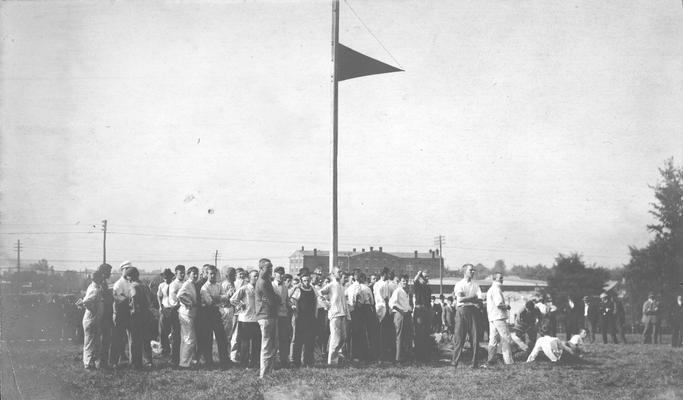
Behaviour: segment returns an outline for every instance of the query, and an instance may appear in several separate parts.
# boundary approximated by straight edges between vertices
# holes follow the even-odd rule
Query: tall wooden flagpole
[[[337,189],[338,179],[337,173],[338,163],[338,95],[337,64],[336,55],[339,42],[339,0],[333,0],[331,52],[332,64],[332,130],[332,169],[332,243],[329,255],[329,271],[331,272],[333,267],[337,266],[338,246],[338,193]]]

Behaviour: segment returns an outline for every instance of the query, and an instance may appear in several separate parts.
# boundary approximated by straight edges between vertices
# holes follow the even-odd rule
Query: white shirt
[[[169,285],[169,300],[170,306],[174,307],[178,305],[179,304],[178,302],[177,295],[179,291],[183,284],[183,281],[181,281],[176,278]]]
[[[389,282],[384,280],[378,280],[374,285],[374,292],[376,313],[380,321],[383,319],[387,312],[385,303],[384,299],[388,300],[391,296],[392,292],[389,286]]]
[[[536,343],[527,360],[527,362],[531,362],[535,360],[538,354],[542,351],[551,362],[557,362],[560,358],[563,352],[563,348],[564,346],[558,338],[549,336],[542,336],[536,340]]]
[[[502,290],[502,286],[498,281],[494,281],[486,294],[488,321],[504,320],[508,320],[508,310],[502,309],[498,307],[501,305],[505,305],[505,301],[504,296]]]
[[[478,298],[482,298],[482,293],[480,287],[472,280],[469,282],[464,278],[455,284],[454,289],[454,293],[453,295],[456,300],[456,307],[469,306],[475,306],[471,303],[463,303],[462,300],[463,298],[475,296]],[[464,296],[462,295],[464,292]]]
[[[584,343],[583,338],[578,334],[574,334],[569,341],[569,343],[570,343],[576,347],[577,349],[582,350]]]
[[[389,307],[393,310],[395,306],[397,308],[404,313],[410,311],[410,307],[408,294],[406,293],[404,289],[399,286],[396,290],[394,290],[391,297],[389,301]]]
[[[236,306],[239,311],[238,317],[238,321],[243,322],[257,322],[256,316],[254,287],[250,282],[240,287],[233,295],[230,299],[231,303]]]
[[[333,278],[331,282],[323,287],[320,291],[321,294],[325,296],[329,296],[330,307],[328,313],[328,318],[330,319],[338,317],[346,317],[347,313],[346,300],[344,294],[344,287],[340,282]]]
[[[229,299],[220,283],[211,283],[208,280],[202,287],[200,291],[200,295],[202,302],[205,306],[218,306],[228,301]]]
[[[161,304],[164,308],[168,308],[172,307],[170,299],[170,286],[172,282],[171,283],[161,282],[158,288],[157,295],[157,297],[162,299]]]
[[[116,302],[120,303],[129,299],[130,299],[130,283],[122,276],[113,284],[113,296]]]

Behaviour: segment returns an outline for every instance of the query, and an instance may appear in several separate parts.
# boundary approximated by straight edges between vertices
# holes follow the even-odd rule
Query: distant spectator
[[[113,314],[114,328],[112,340],[112,347],[110,361],[115,368],[119,367],[123,357],[125,357],[125,350],[127,345],[129,345],[128,336],[131,318],[130,311],[130,283],[126,280],[125,275],[127,269],[134,266],[130,261],[124,261],[119,267],[122,276],[114,283],[113,287],[114,307]]]
[[[588,337],[591,343],[595,342],[595,335],[597,328],[599,317],[599,310],[590,298],[589,296],[583,296],[583,303],[584,312],[583,310],[584,322],[584,328],[586,329]]]
[[[670,315],[670,324],[672,332],[672,347],[680,347],[683,343],[683,297],[680,293],[673,304],[672,309]]]
[[[230,300],[235,307],[238,314],[238,337],[240,345],[239,358],[240,364],[247,368],[258,368],[260,360],[261,336],[260,328],[256,318],[256,311],[254,290],[258,279],[258,271],[253,270],[249,272],[248,278],[243,285],[239,287],[233,295]]]
[[[175,276],[170,269],[166,268],[162,273],[164,281],[159,284],[157,292],[157,295],[159,307],[159,337],[162,351],[162,355],[168,356],[171,351],[171,347],[169,337],[172,329],[174,305],[171,301],[170,294],[170,286]]]
[[[130,312],[131,316],[130,329],[131,363],[135,369],[142,369],[143,365],[143,353],[147,361],[146,366],[151,367],[153,362],[152,355],[151,342],[152,337],[151,333],[153,320],[151,310],[153,305],[152,300],[152,295],[149,287],[139,281],[139,272],[135,266],[127,269],[125,275],[130,285]]]
[[[648,299],[644,302],[642,309],[642,322],[644,326],[643,331],[643,344],[651,344],[654,335],[654,344],[657,344],[659,336],[658,321],[659,304],[655,299],[654,293],[650,292],[648,295]]]
[[[458,365],[465,342],[469,335],[472,352],[472,368],[477,368],[477,353],[479,346],[479,331],[480,329],[478,321],[479,315],[477,307],[481,300],[482,294],[481,290],[478,284],[472,281],[475,273],[473,264],[466,264],[463,266],[464,272],[464,278],[455,284],[453,297],[456,299],[456,311],[453,355],[451,364],[455,367]]]
[[[600,295],[600,310],[601,322],[600,327],[602,335],[603,343],[608,343],[608,334],[610,335],[614,344],[618,343],[616,335],[616,316],[614,304],[606,292]]]
[[[565,327],[566,339],[569,340],[572,336],[576,334],[581,330],[583,330],[583,308],[581,303],[571,296],[567,298],[567,303],[564,308],[565,322]]]
[[[497,353],[498,344],[501,343],[503,357],[505,364],[513,364],[511,348],[511,339],[507,323],[510,306],[506,304],[504,295],[502,290],[503,274],[499,272],[492,274],[492,284],[486,295],[486,301],[488,314],[489,326],[488,362],[493,363]]]
[[[612,299],[614,303],[615,320],[616,328],[617,332],[622,343],[626,345],[625,328],[625,319],[626,317],[623,302],[619,296],[613,296]]]
[[[530,300],[525,303],[525,307],[517,316],[512,331],[511,337],[516,344],[524,351],[526,351],[533,347],[537,337],[537,325],[539,318],[539,313],[533,300]]]
[[[101,284],[104,308],[103,310],[101,330],[101,344],[100,365],[103,369],[109,367],[110,355],[112,347],[112,340],[114,328],[113,313],[114,299],[112,290],[108,286],[107,280],[111,277],[112,266],[106,263],[102,263],[97,269],[101,273],[104,280]]]

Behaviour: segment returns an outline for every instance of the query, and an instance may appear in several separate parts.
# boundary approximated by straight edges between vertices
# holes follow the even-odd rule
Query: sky
[[[211,263],[218,249],[220,266],[253,266],[264,256],[285,267],[294,249],[331,248],[331,1],[148,2],[61,2],[3,1],[0,6],[0,266],[15,266],[15,242],[21,239],[23,260],[47,259],[57,269],[95,268],[102,260],[101,220],[108,220],[107,261],[114,266],[127,259],[144,269]],[[683,164],[683,8],[680,1],[503,1],[341,0],[340,43],[406,71],[342,81],[339,90],[339,250],[384,246],[384,251],[429,251],[436,235],[445,235],[444,260],[451,269],[468,262],[491,266],[500,258],[510,265],[551,265],[558,253],[580,252],[587,263],[613,268],[629,262],[629,246],[646,246],[653,190],[666,159]]]

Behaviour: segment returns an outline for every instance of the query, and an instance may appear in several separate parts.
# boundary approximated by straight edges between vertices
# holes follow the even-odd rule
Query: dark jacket
[[[255,291],[255,297],[256,319],[258,320],[278,318],[278,310],[281,300],[280,296],[274,290],[272,281],[261,276],[256,282]]]

